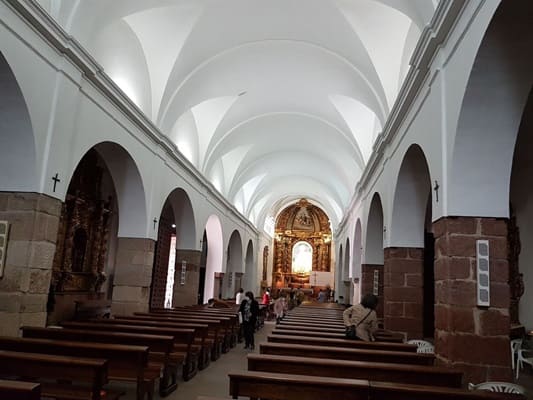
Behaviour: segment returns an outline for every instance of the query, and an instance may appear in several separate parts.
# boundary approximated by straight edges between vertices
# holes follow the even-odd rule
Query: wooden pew
[[[360,380],[325,377],[311,377],[300,375],[292,375],[273,373],[249,371],[243,371],[233,372],[228,373],[230,380],[230,394],[234,400],[241,396],[253,399],[286,400],[321,400],[328,399],[351,400],[369,400],[369,388],[368,381]]]
[[[281,328],[275,327],[272,332],[273,335],[301,335],[313,337],[317,337],[337,339],[345,339],[345,333],[339,333],[319,331],[309,330],[297,330]]]
[[[150,314],[155,314],[171,316],[176,316],[189,319],[194,321],[207,320],[218,321],[221,325],[224,339],[222,349],[222,353],[225,353],[229,351],[233,338],[237,333],[235,327],[235,322],[236,316],[229,316],[202,312],[198,310],[188,309],[153,309]]]
[[[260,354],[278,355],[287,356],[302,356],[304,353],[306,357],[359,361],[394,363],[424,365],[433,365],[435,358],[433,354],[427,354],[398,351],[370,350],[351,348],[343,348],[320,346],[314,346],[291,344],[269,343],[260,343]]]
[[[195,331],[194,338],[194,342],[200,352],[200,355],[198,363],[198,367],[201,371],[209,365],[210,357],[210,352],[214,341],[208,337],[209,331],[209,326],[206,324],[197,324],[181,322],[161,321],[153,320],[148,317],[132,316],[116,316],[112,319],[103,319],[89,320],[89,322],[105,323],[110,324],[136,325],[158,327],[164,327],[182,329],[192,329]]]
[[[370,381],[370,400],[463,400],[525,400],[527,396],[516,394],[500,393],[477,390],[472,391],[453,388],[436,387],[420,385],[413,385],[394,383],[380,382]]]
[[[46,397],[52,397],[58,399],[76,399],[101,400],[104,385],[108,383],[107,370],[107,360],[103,359],[61,356],[0,350],[0,374],[8,376],[31,377],[47,380],[55,380],[60,379],[70,383],[57,383],[41,382],[41,396]],[[117,399],[121,394],[105,390],[106,399]]]
[[[57,340],[87,342],[119,344],[146,346],[149,350],[149,360],[159,364],[163,370],[163,375],[160,381],[160,395],[165,396],[173,392],[177,387],[177,371],[173,362],[169,359],[173,349],[174,338],[172,336],[137,334],[118,332],[85,330],[71,329],[64,329],[33,327],[23,326],[21,329],[23,338],[39,338]]]
[[[332,333],[345,334],[345,326],[339,327],[331,327],[326,324],[321,325],[323,326],[315,325],[300,325],[280,324],[273,329],[278,330],[283,330],[283,331],[287,330],[301,332],[317,332]]]
[[[39,383],[27,382],[20,381],[4,380],[0,379],[0,399],[13,400],[41,400],[41,388]]]
[[[148,347],[116,344],[80,342],[44,339],[5,337],[0,337],[0,349],[10,351],[60,355],[61,356],[108,359],[108,376],[109,380],[126,381],[134,381],[137,385],[136,391],[138,400],[142,400],[146,397],[151,400],[154,394],[155,381],[160,375],[160,368],[148,368]]]
[[[377,342],[370,342],[355,340],[328,338],[294,335],[276,335],[267,335],[267,341],[273,343],[278,343],[295,344],[321,346],[335,347],[358,348],[382,350],[395,351],[404,351],[416,353],[417,349],[416,345],[401,343]]]
[[[428,385],[460,388],[462,383],[462,373],[451,369],[431,366],[385,363],[314,358],[257,354],[248,354],[248,370],[302,375],[357,379],[414,384],[424,384]]]
[[[113,324],[107,323],[66,321],[61,324],[66,328],[75,329],[92,330],[99,331],[108,329],[115,332],[135,333],[157,335],[172,336],[174,339],[174,344],[171,356],[178,360],[185,356],[185,362],[183,368],[183,379],[187,381],[197,374],[198,366],[199,350],[194,351],[193,347],[195,330],[191,329],[187,329],[163,327],[156,327],[140,325],[129,325],[117,323]],[[185,348],[179,346],[180,344],[185,345]]]
[[[457,388],[450,388],[378,382],[365,380],[299,375],[291,375],[275,373],[250,371],[231,371],[228,375],[230,379],[230,394],[234,400],[241,396],[253,399],[264,398],[271,400],[321,400],[328,399],[351,400],[486,400],[525,400],[525,396],[481,391],[470,391]]]
[[[209,338],[214,341],[211,350],[211,361],[215,361],[221,356],[224,339],[223,327],[219,320],[215,319],[196,319],[193,321],[187,317],[183,317],[166,314],[156,313],[147,313],[135,312],[133,317],[149,318],[151,320],[164,322],[181,323],[196,323],[208,325],[209,333]],[[129,318],[131,317],[120,316],[116,315],[115,319]]]

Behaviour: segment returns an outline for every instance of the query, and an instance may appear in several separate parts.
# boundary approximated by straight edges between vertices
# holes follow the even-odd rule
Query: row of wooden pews
[[[237,311],[233,308],[225,310],[186,307],[169,310],[154,310],[148,313],[104,319],[92,319],[85,321],[65,321],[58,327],[45,328],[25,326],[21,328],[22,338],[0,337],[0,376],[10,379],[32,380],[41,383],[28,386],[19,380],[0,383],[0,393],[7,393],[2,398],[33,398],[48,397],[60,399],[82,399],[99,400],[120,398],[121,393],[110,390],[106,386],[110,380],[136,383],[136,396],[138,400],[153,399],[157,380],[159,380],[159,394],[164,397],[176,390],[180,376],[184,381],[193,378],[199,369],[203,369],[235,345],[238,335],[238,322]]]
[[[365,342],[345,339],[342,318],[343,309],[317,305],[303,305],[291,311],[259,347],[261,354],[248,354],[248,371],[233,371],[229,373],[230,383],[230,395],[235,399],[241,396],[253,399],[288,400],[321,400],[328,398],[343,400],[364,400],[470,399],[523,399],[524,396],[464,390],[461,373],[452,369],[434,366],[434,354],[416,353],[416,346],[399,342],[398,335],[384,331],[382,337],[388,341]]]

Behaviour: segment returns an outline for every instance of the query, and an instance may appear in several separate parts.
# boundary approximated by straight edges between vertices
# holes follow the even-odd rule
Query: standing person
[[[244,292],[243,288],[240,288],[236,295],[236,304],[239,305],[240,305],[244,297]]]
[[[317,299],[319,303],[324,303],[326,299],[326,294],[321,288],[318,294],[318,299]]]
[[[276,316],[276,324],[280,324],[279,323],[287,310],[287,303],[285,297],[280,296],[275,300],[274,305],[274,312]]]
[[[254,295],[251,291],[247,291],[240,306],[239,312],[242,314],[242,321],[243,331],[245,342],[245,349],[249,349],[253,350],[255,346],[254,339],[254,334],[257,318],[259,314],[259,306],[258,302],[254,299]]]
[[[360,304],[355,305],[348,308],[343,312],[343,321],[347,329],[350,328],[355,330],[355,336],[353,339],[366,341],[370,341],[374,340],[373,335],[378,328],[377,321],[377,316],[375,310],[378,304],[378,297],[372,294],[366,294],[363,298]]]
[[[262,300],[262,304],[264,304],[268,306],[270,303],[270,288],[267,287],[263,295]]]

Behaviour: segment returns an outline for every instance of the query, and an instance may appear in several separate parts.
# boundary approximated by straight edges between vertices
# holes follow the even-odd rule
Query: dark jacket
[[[239,311],[242,314],[243,318],[243,322],[249,322],[255,324],[256,321],[259,314],[259,303],[254,299],[249,300],[243,299],[240,306]],[[247,303],[250,303],[250,314],[248,317],[246,314]]]

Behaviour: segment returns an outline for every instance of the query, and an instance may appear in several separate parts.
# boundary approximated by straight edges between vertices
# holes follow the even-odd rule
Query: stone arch
[[[25,192],[37,192],[38,182],[35,139],[32,125],[26,101],[10,66],[4,56],[0,52],[0,172],[0,185],[2,191]]]
[[[223,256],[224,252],[223,243],[223,235],[221,223],[219,217],[213,214],[208,219],[205,226],[207,241],[207,249],[206,270],[204,294],[203,302],[206,303],[210,298],[214,297],[216,291],[218,293],[220,288],[215,288],[215,283],[219,279],[218,274],[223,273]]]
[[[362,229],[361,220],[358,218],[356,222],[356,225],[354,233],[354,241],[352,253],[353,257],[353,262],[351,267],[350,275],[353,277],[359,277],[361,273],[362,251]]]
[[[379,318],[383,318],[384,302],[383,289],[384,285],[384,243],[383,239],[384,233],[384,220],[382,203],[380,195],[377,191],[372,197],[370,205],[366,227],[366,232],[364,258],[364,263],[361,268],[361,291],[363,294],[372,293],[378,296],[379,302],[376,311]]]
[[[532,90],[525,108],[517,139],[514,153],[510,189],[510,220],[508,225],[509,273],[510,292],[511,296],[510,309],[511,325],[531,326],[533,322],[533,317],[530,312],[530,306],[533,302],[533,269],[530,264],[533,259],[533,248],[530,244],[533,237],[533,231],[531,223],[533,216],[533,205],[530,199],[533,197],[533,190],[529,184],[533,170],[533,119],[533,90]]]
[[[256,288],[256,284],[257,278],[256,280],[258,269],[254,267],[254,248],[252,240],[249,240],[247,246],[245,260],[245,266],[243,279],[241,282],[241,286],[246,290],[252,290],[255,294]]]
[[[392,247],[399,247],[424,248],[424,229],[426,218],[427,203],[431,188],[431,182],[429,170],[425,155],[421,147],[416,144],[412,144],[408,149],[404,156],[398,175],[395,188],[392,217],[391,220],[389,245]]]
[[[340,304],[345,302],[344,298],[343,287],[344,283],[343,282],[343,262],[344,264],[343,255],[343,247],[342,242],[339,246],[338,255],[336,265],[337,266],[336,271],[336,296]]]
[[[344,281],[345,281],[349,280],[350,276],[350,260],[351,262],[350,256],[351,258],[350,249],[350,239],[346,237],[346,242],[345,246],[343,262],[343,274],[342,276]]]
[[[167,197],[158,219],[158,234],[155,249],[154,265],[152,275],[150,302],[151,308],[161,308],[169,305],[176,306],[196,304],[197,300],[198,272],[197,267],[200,261],[200,252],[195,247],[195,220],[191,202],[185,190],[176,187]],[[184,260],[186,265],[185,282],[183,285],[181,272]],[[163,302],[167,291],[172,293],[171,298]],[[174,260],[173,265],[169,263]]]
[[[148,225],[146,199],[144,185],[136,162],[124,147],[114,142],[101,142],[93,147],[104,161],[112,177],[116,191],[119,214],[119,222],[118,237],[143,238],[147,237],[147,229]]]
[[[177,239],[177,249],[196,249],[196,229],[194,212],[192,203],[186,191],[181,188],[177,188],[168,195],[168,200],[172,206],[175,220]]]
[[[362,287],[362,248],[362,231],[361,220],[358,218],[356,222],[356,225],[354,233],[354,240],[352,254],[352,263],[350,273],[352,279],[351,294],[352,304],[356,304],[360,302]]]
[[[533,6],[530,2],[501,2],[486,31],[476,56],[462,101],[452,153],[448,186],[448,203],[449,215],[492,217],[509,217],[509,191],[513,152],[521,119],[533,82],[533,37],[531,25],[531,18]]]
[[[241,279],[244,271],[242,241],[241,236],[238,230],[234,230],[231,235],[229,241],[226,251],[227,252],[226,263],[226,269],[223,280],[222,298],[232,298],[235,294],[236,290],[241,286]]]
[[[431,281],[426,284],[433,286],[433,260],[428,267],[432,269],[430,274],[424,275],[426,265],[424,260],[425,250],[425,231],[428,207],[431,197],[430,175],[425,155],[420,146],[413,144],[408,149],[404,156],[398,175],[395,189],[389,241],[390,245],[384,252],[384,320],[386,329],[404,332],[408,339],[424,337],[425,320],[424,277],[430,277]],[[433,310],[434,298],[425,300]]]
[[[380,195],[376,192],[373,196],[371,202],[367,221],[364,258],[365,264],[383,265],[383,242],[384,220],[382,203]]]

